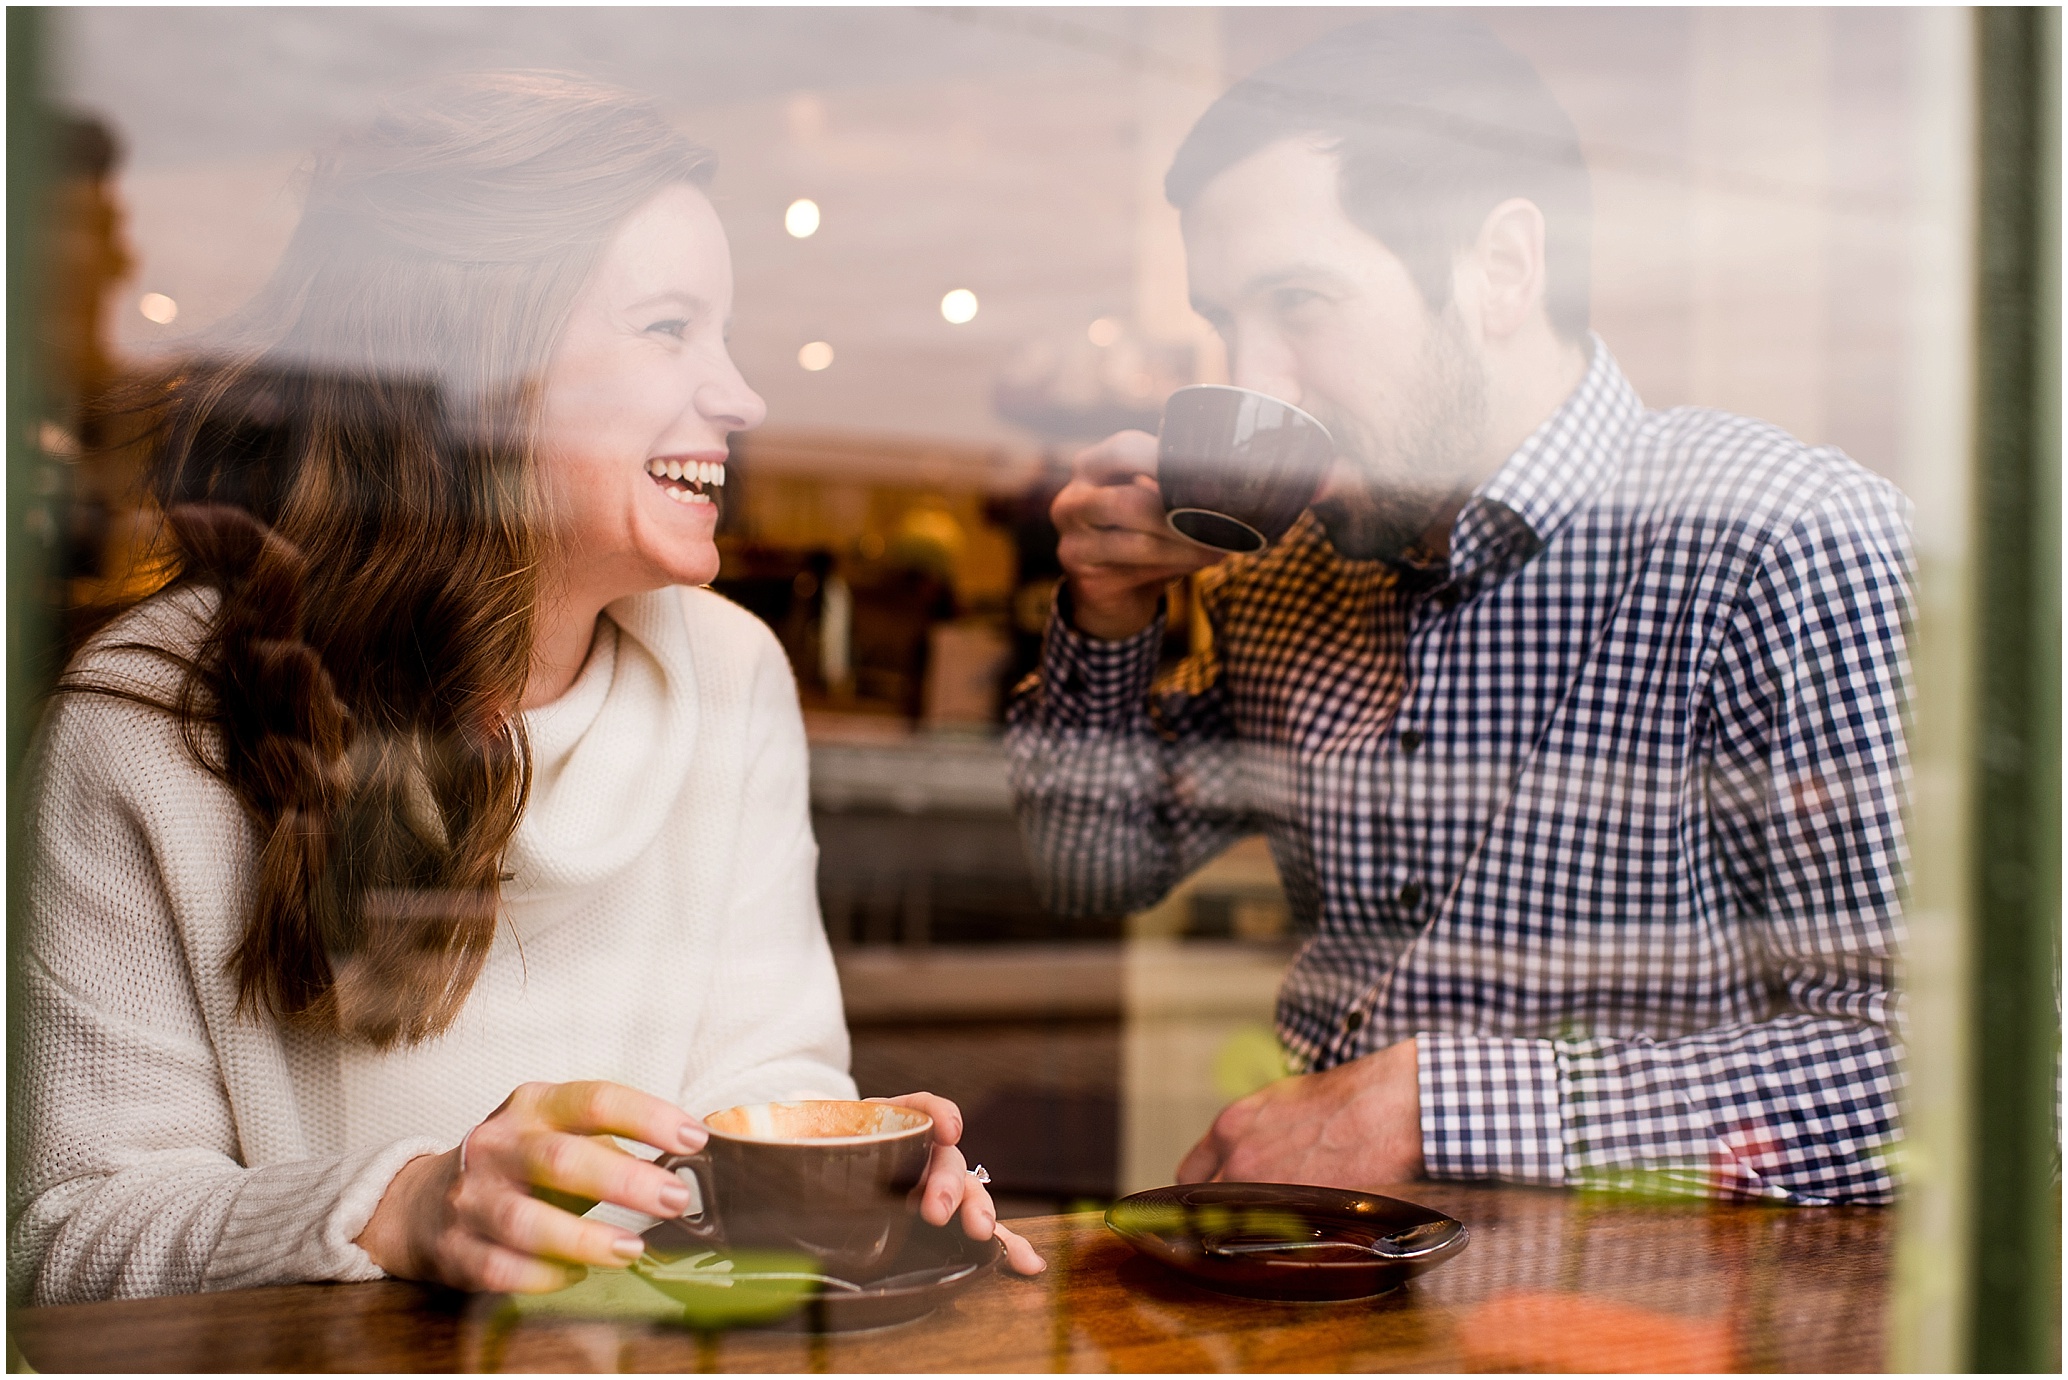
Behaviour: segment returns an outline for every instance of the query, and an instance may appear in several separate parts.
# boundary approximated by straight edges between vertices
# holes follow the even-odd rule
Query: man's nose
[[[1259,392],[1297,406],[1302,405],[1303,397],[1298,375],[1290,361],[1274,351],[1255,349],[1234,351],[1230,360],[1230,378],[1236,386]]]

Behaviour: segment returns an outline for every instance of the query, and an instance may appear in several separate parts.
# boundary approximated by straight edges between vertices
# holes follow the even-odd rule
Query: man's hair
[[[1524,197],[1539,206],[1546,220],[1547,310],[1553,327],[1565,338],[1580,339],[1588,328],[1591,198],[1587,171],[1573,124],[1531,67],[1474,19],[1452,12],[1401,11],[1335,32],[1234,85],[1205,112],[1179,149],[1165,180],[1168,201],[1182,210],[1221,172],[1274,142],[1297,137],[1314,138],[1339,155],[1339,196],[1347,218],[1388,247],[1405,265],[1433,311],[1449,303],[1454,253],[1474,242],[1488,212],[1508,197]]]

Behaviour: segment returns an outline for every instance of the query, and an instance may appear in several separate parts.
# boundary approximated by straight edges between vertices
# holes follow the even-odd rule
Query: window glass
[[[664,715],[625,742],[605,800],[575,799],[586,702],[634,662],[647,588],[707,585],[767,630],[684,644],[703,696],[734,670],[781,716],[794,678],[810,839],[760,832],[666,876],[740,868],[723,925],[752,927],[796,867],[833,956],[858,1094],[952,1097],[1005,1218],[1082,1210],[1169,1183],[1224,1108],[1292,1074],[1344,1066],[1407,1041],[1413,1161],[1435,1175],[1632,1195],[1886,1204],[1904,1173],[1941,1223],[1960,1221],[1963,811],[1973,122],[1967,17],[1919,9],[1511,9],[1449,12],[1384,43],[1434,45],[1395,103],[1345,77],[1303,107],[1299,55],[1400,15],[1353,9],[278,9],[74,8],[52,16],[58,154],[40,442],[65,479],[57,604],[68,654],[180,573],[264,530],[329,532],[309,572],[370,659],[422,642],[415,705],[465,697],[527,725],[532,819],[600,848],[651,808],[617,799],[675,759]],[[1091,556],[1153,442],[1172,393],[1198,384],[1247,387],[1314,413],[1336,476],[1296,497],[1269,546],[1111,594]],[[359,167],[382,112],[461,73],[549,71],[633,93],[697,149],[658,174],[602,143],[496,215],[406,159]],[[1451,1363],[1556,1368],[1529,1310],[1582,1267],[1622,1313],[1586,1326],[1726,1368],[1710,1274],[1647,1285],[1648,1256],[1591,1256],[1578,1208],[1475,1246],[1512,1253],[1466,1296],[1511,1343]],[[362,788],[402,752],[437,796],[440,734],[377,714],[382,675],[332,663],[346,702],[332,755]],[[257,359],[236,412],[166,479],[162,381]],[[544,651],[488,632],[573,590],[610,594],[609,631]],[[1920,1263],[1894,1355],[1948,1365],[1952,1288]],[[1789,1368],[1829,1368],[1849,1354],[1814,1321],[1743,1323]],[[754,818],[787,738],[753,718],[705,720],[750,749],[738,818]],[[1227,1158],[1225,1175],[1360,1183],[1365,1164]],[[1058,1306],[1072,1361],[1126,1366],[1118,1341]],[[1211,441],[1257,473],[1256,421],[1202,415]],[[262,514],[183,540],[167,500]],[[1248,125],[1206,139],[1224,92],[1263,73]],[[1898,1008],[1908,999],[1913,1137],[1900,1146]],[[324,576],[323,551],[401,563],[396,579]],[[272,479],[240,446],[341,457]],[[513,161],[552,140],[493,103]],[[1326,134],[1349,90],[1374,134]],[[1208,477],[1198,502],[1265,523]],[[279,431],[321,396],[334,430]],[[433,431],[473,460],[411,460]],[[1267,1357],[1197,1352],[1186,1367],[1263,1366]],[[444,291],[495,330],[423,306]],[[407,568],[468,560],[480,583]],[[452,904],[410,901],[397,926]]]

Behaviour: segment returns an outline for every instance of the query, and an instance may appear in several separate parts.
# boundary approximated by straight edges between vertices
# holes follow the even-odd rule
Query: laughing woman
[[[837,979],[816,909],[804,739],[789,667],[762,625],[709,590],[728,436],[764,415],[727,353],[730,253],[704,189],[713,164],[642,100],[568,79],[520,74],[449,82],[420,92],[317,161],[302,222],[273,279],[216,352],[169,383],[152,475],[175,560],[170,584],[111,623],[69,669],[47,722],[34,784],[28,922],[18,939],[8,1266],[13,1297],[47,1303],[391,1274],[480,1289],[551,1289],[582,1264],[622,1264],[641,1247],[629,1230],[552,1206],[536,1189],[668,1217],[686,1207],[686,1187],[606,1137],[678,1152],[703,1143],[696,1112],[802,1094],[853,1096]],[[954,1147],[961,1121],[952,1104],[915,1094],[938,1128],[923,1214],[990,1237],[994,1210]],[[1026,1244],[1000,1230],[1016,1268],[1040,1268]]]

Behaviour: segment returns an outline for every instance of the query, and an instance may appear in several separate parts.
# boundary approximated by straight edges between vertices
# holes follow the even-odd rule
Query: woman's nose
[[[765,401],[747,385],[737,369],[729,365],[723,375],[706,383],[698,390],[695,401],[700,414],[728,431],[752,430],[765,420],[767,410]]]

